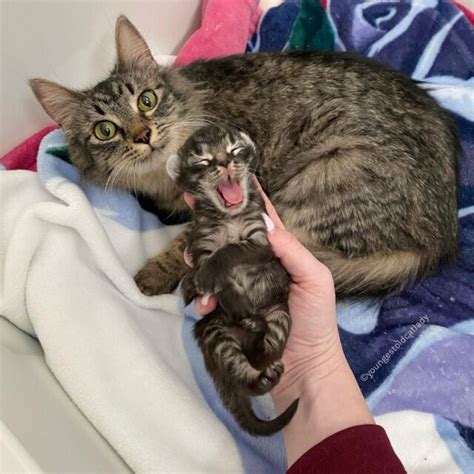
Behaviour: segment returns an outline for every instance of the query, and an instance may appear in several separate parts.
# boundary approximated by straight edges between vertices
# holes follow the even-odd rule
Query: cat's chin
[[[155,172],[163,171],[166,167],[166,154],[164,153],[165,149],[163,148],[153,150],[146,158],[140,160],[139,164],[136,168],[136,173],[140,175],[147,174]]]

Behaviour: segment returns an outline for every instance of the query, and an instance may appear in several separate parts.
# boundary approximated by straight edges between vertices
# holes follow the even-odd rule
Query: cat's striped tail
[[[414,282],[432,273],[439,264],[441,259],[435,252],[431,253],[418,251],[394,251],[390,253],[377,253],[363,257],[357,257],[351,258],[343,256],[335,251],[318,249],[311,252],[330,269],[335,283],[336,293],[340,296],[358,295],[383,293],[395,290],[399,290],[407,284]]]

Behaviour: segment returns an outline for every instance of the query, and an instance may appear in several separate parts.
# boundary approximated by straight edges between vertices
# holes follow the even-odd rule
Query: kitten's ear
[[[128,69],[140,63],[145,64],[152,64],[156,65],[148,45],[135,27],[123,14],[117,20],[115,33],[117,56],[117,64],[119,69]]]
[[[75,111],[78,104],[80,104],[83,99],[82,93],[70,90],[52,81],[41,79],[31,79],[29,83],[36,97],[41,104],[48,115],[56,122],[62,126]]]
[[[241,138],[246,144],[251,146],[255,151],[256,149],[256,148],[255,144],[246,133],[245,133],[241,131],[239,132],[241,137]]]
[[[173,181],[174,181],[178,178],[179,172],[179,159],[178,155],[175,154],[168,157],[166,164],[166,169],[168,174]]]
[[[254,174],[258,166],[258,157],[256,151],[256,146],[255,144],[246,133],[239,131],[240,135],[245,144],[251,147],[252,147],[254,153],[253,153],[250,161],[249,162],[249,166],[253,171]]]

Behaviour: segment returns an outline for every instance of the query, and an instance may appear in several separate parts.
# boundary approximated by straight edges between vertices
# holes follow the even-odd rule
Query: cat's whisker
[[[139,163],[140,162],[136,161],[134,167],[134,171],[133,176],[134,174],[134,192],[135,198],[138,194],[137,187],[137,177],[138,173]]]
[[[113,191],[115,182],[117,181],[119,175],[127,168],[128,164],[128,160],[125,160],[117,165],[117,166],[111,174],[108,180],[107,179],[106,191]]]
[[[129,164],[126,176],[126,185],[127,189],[130,193],[133,191],[132,184],[132,179],[134,175],[134,171],[136,163],[136,162],[131,161],[133,162],[129,163]]]
[[[208,124],[209,123],[198,121],[182,121],[175,124],[170,125],[167,130],[172,130],[181,129],[187,127],[202,127]]]

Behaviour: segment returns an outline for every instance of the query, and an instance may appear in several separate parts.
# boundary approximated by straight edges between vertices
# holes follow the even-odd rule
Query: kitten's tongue
[[[240,204],[243,200],[242,190],[239,183],[233,180],[227,180],[222,182],[218,185],[218,189],[224,198],[227,206],[235,205],[236,204]]]

